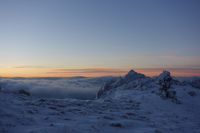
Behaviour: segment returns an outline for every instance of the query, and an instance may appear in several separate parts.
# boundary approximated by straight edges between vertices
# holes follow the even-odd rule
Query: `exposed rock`
[[[30,96],[30,93],[24,90],[19,90],[18,94],[19,93],[20,94],[24,94],[28,96]]]
[[[119,127],[123,128],[121,127],[123,127],[121,123],[114,123],[110,124],[110,126]]]
[[[136,88],[140,90],[145,90],[149,88],[150,86],[150,82],[151,78],[147,77],[143,74],[138,73],[133,70],[132,70],[130,71],[123,77],[119,77],[115,79],[113,79],[105,83],[98,92],[96,97],[97,99],[102,98],[109,96],[111,96],[114,91],[115,91],[117,87],[118,88],[124,85],[126,87],[121,87],[126,90],[127,90]]]
[[[158,83],[160,86],[157,93],[158,95],[162,95],[160,96],[164,98],[166,97],[166,98],[170,96],[172,94],[174,94],[169,92],[168,93],[169,88],[170,88],[172,83],[171,82],[172,78],[170,74],[170,72],[166,71],[162,71],[164,72],[159,75],[159,80],[158,78],[159,83]]]
[[[178,104],[182,104],[182,102],[176,98],[173,98],[170,100],[174,103]]]
[[[190,94],[189,95],[193,97],[197,95],[196,94],[194,91],[190,91],[186,93]]]
[[[49,109],[56,110],[58,108],[54,107],[48,107]]]
[[[163,71],[163,73],[158,76],[158,80],[159,88],[156,93],[158,96],[159,94],[162,99],[172,98],[171,99],[172,102],[177,104],[181,104],[181,101],[178,100],[176,95],[176,91],[174,91],[171,87],[172,82],[176,81],[174,80],[172,80],[172,78],[170,74],[171,73],[167,71]]]
[[[132,70],[128,72],[125,76],[123,80],[123,83],[128,83],[137,79],[145,78],[146,76],[143,74],[138,73],[133,70]]]
[[[155,133],[163,133],[161,131],[157,130],[155,130]]]
[[[196,88],[200,89],[200,77],[197,77],[193,79],[191,83],[191,86]]]
[[[168,91],[166,95],[166,97],[171,98],[175,98],[176,96],[176,91]]]
[[[41,99],[38,101],[42,102],[47,101],[45,99]]]

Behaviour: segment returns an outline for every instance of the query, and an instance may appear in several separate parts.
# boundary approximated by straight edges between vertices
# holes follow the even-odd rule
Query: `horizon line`
[[[127,68],[88,68],[80,69],[62,68],[57,68],[41,72],[37,74],[36,72],[38,72],[35,69],[34,73],[36,75],[30,74],[26,75],[20,74],[22,75],[16,74],[12,74],[6,76],[6,72],[2,77],[7,78],[24,77],[29,78],[51,77],[96,77],[115,76],[124,76],[131,70],[133,70],[137,72],[137,73],[141,73],[145,75],[150,77],[157,76],[162,73],[162,71],[166,70],[170,72],[173,77],[187,77],[200,76],[200,68],[177,68],[179,67],[173,68],[169,68],[165,67],[167,68],[135,68],[131,69]],[[26,72],[25,69],[24,72]]]

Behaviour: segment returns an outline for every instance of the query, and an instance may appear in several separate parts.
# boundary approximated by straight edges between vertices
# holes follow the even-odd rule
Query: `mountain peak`
[[[125,75],[124,80],[129,82],[130,81],[137,79],[143,78],[147,77],[143,74],[142,74],[135,72],[133,69],[131,70]]]
[[[127,73],[138,73],[136,72],[132,69]]]
[[[129,75],[134,75],[139,74],[133,70],[133,69],[129,71],[125,76],[125,77]]]

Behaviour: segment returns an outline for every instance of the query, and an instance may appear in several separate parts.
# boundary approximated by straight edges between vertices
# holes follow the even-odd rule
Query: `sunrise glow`
[[[97,1],[83,0],[73,1],[69,0],[63,1],[36,1],[32,0],[28,1],[21,0],[17,1],[13,0],[0,0],[0,15],[1,19],[0,32],[0,76],[5,77],[59,77],[82,76],[90,77],[107,76],[124,76],[129,70],[133,69],[148,76],[155,76],[160,74],[164,70],[169,70],[173,76],[200,76],[200,37],[200,16],[199,14],[200,10],[198,1],[145,1],[127,0],[126,2],[118,0],[114,1],[110,0]]]

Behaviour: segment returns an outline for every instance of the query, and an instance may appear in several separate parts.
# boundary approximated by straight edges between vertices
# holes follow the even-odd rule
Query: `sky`
[[[91,77],[100,76],[122,76],[127,73],[131,68],[148,76],[154,76],[162,73],[162,70],[169,70],[173,76],[200,76],[200,0],[104,0],[0,0],[0,76],[5,77],[60,77],[83,76]]]

